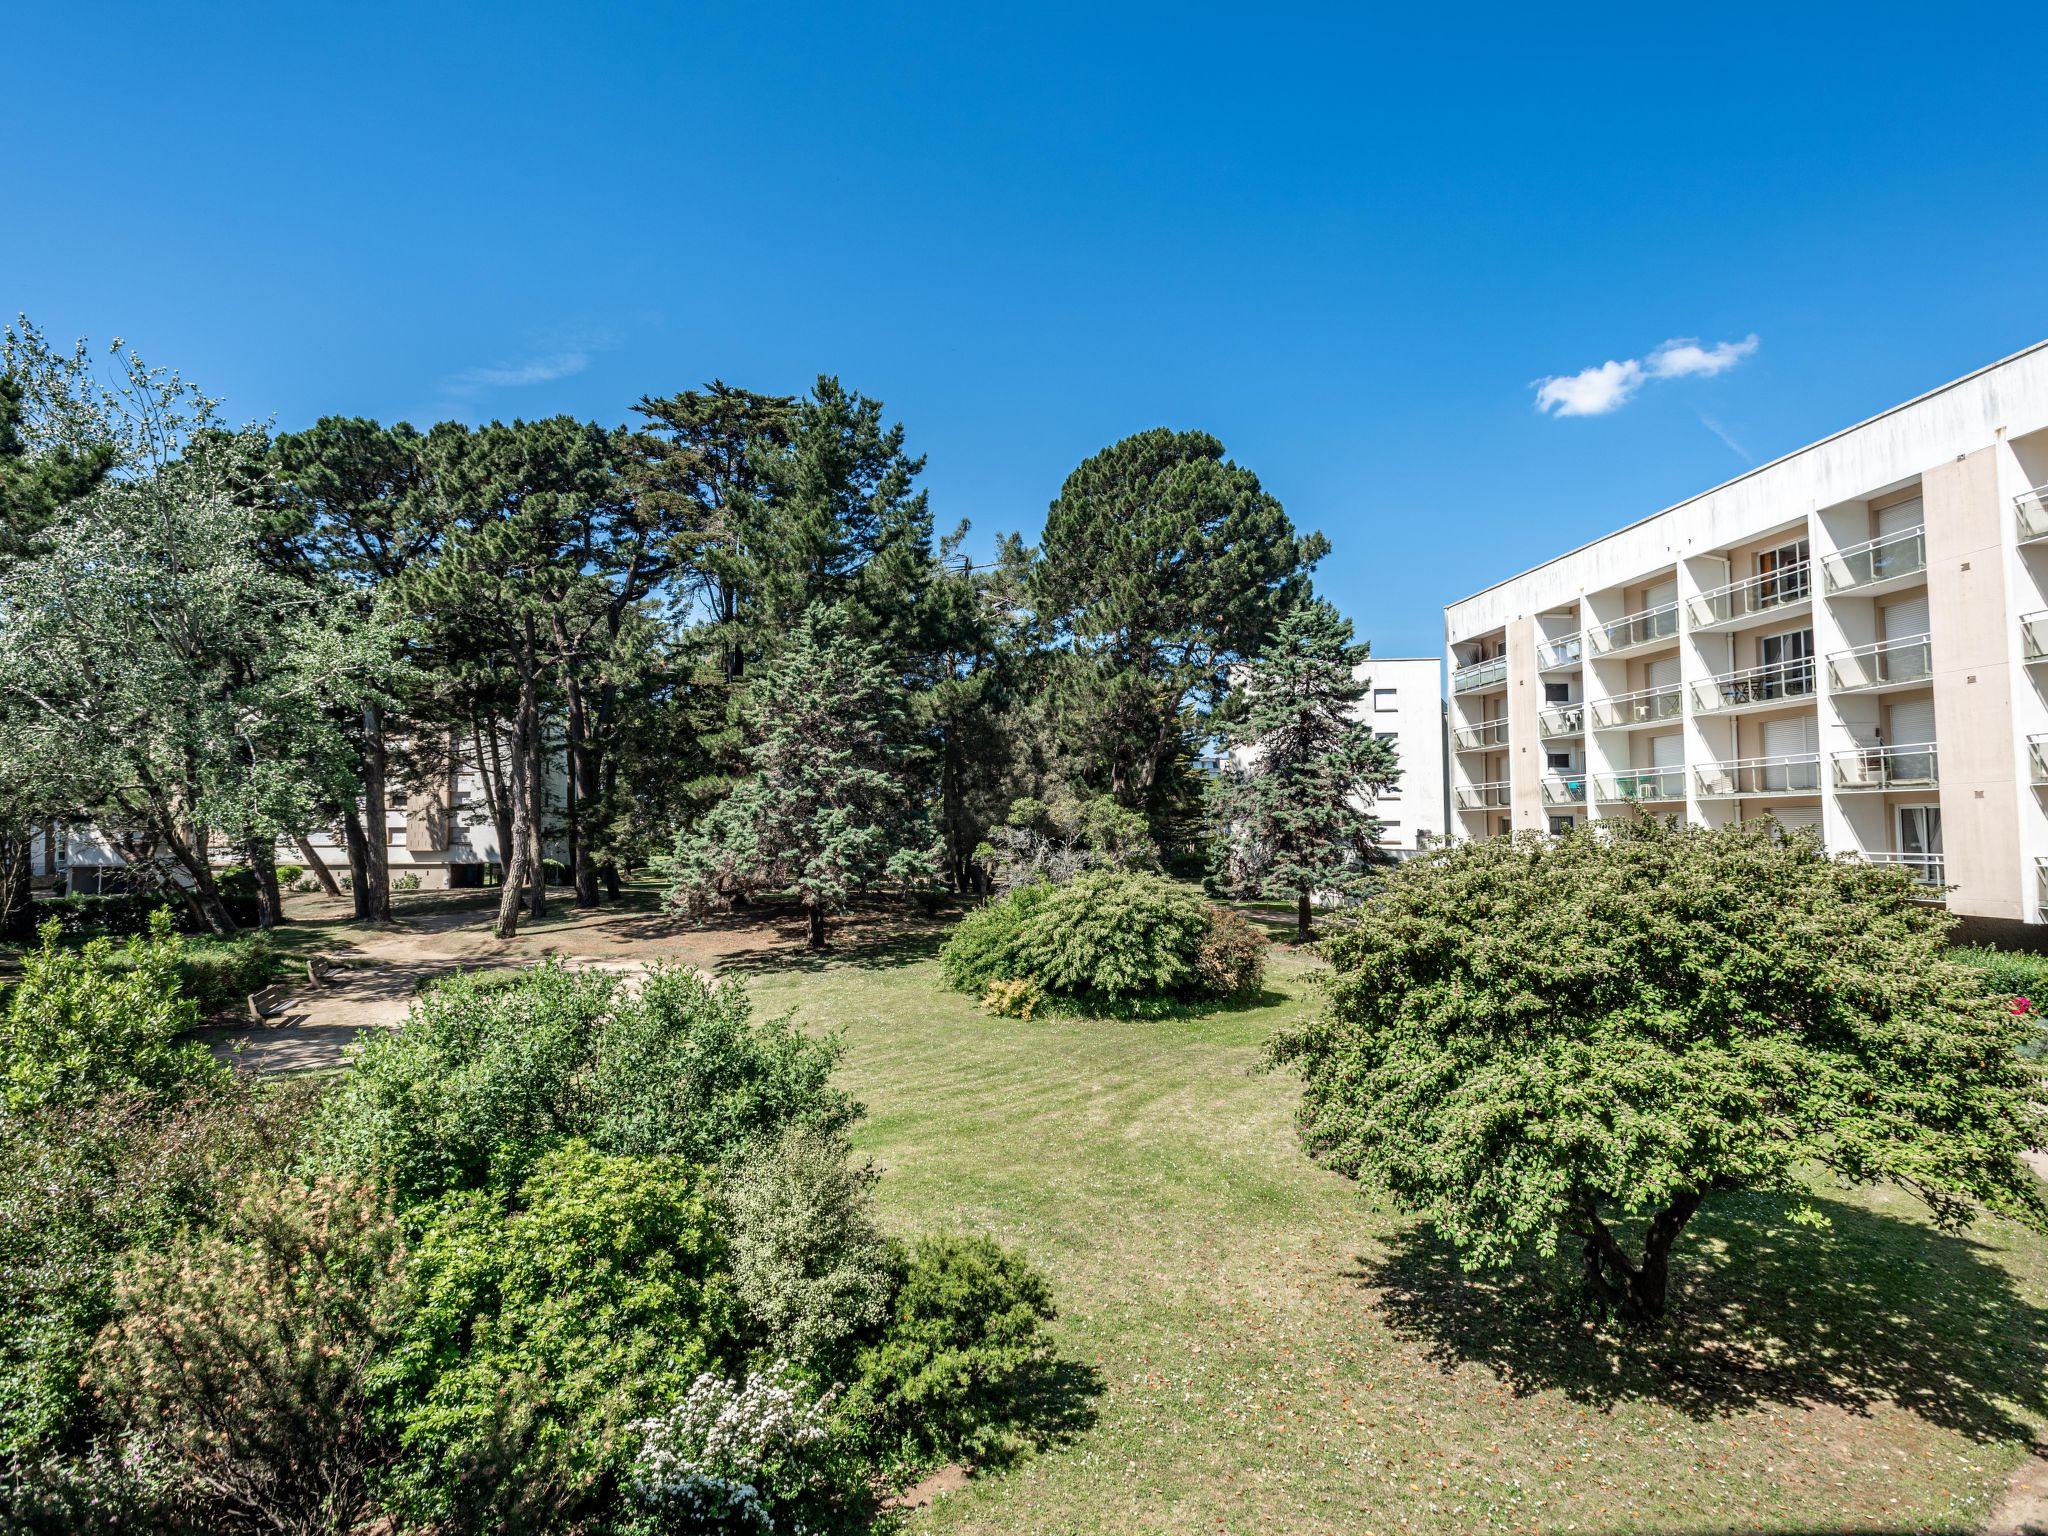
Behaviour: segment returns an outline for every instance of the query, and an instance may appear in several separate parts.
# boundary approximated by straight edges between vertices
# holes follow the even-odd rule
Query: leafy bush
[[[489,1190],[452,1195],[432,1214],[413,1253],[417,1304],[399,1344],[377,1373],[385,1420],[396,1429],[402,1450],[395,1481],[406,1513],[417,1520],[492,1525],[489,1488],[477,1490],[483,1509],[465,1506],[477,1467],[492,1467],[494,1482],[555,1484],[556,1506],[572,1514],[615,1500],[636,1445],[630,1426],[675,1402],[727,1353],[737,1308],[726,1266],[726,1245],[702,1176],[679,1159],[606,1156],[572,1141],[543,1156],[511,1199]],[[500,1445],[509,1397],[527,1422],[512,1457]]]
[[[1057,885],[1023,886],[964,919],[941,952],[942,970],[950,986],[985,995],[995,982],[1031,981],[1051,997],[1088,1008],[1114,1012],[1134,1005],[1236,996],[1256,985],[1263,972],[1263,944],[1249,925],[1167,880],[1140,873],[1097,869]]]
[[[1044,991],[1037,981],[1027,978],[991,982],[981,998],[981,1008],[993,1016],[1030,1020],[1045,1002]]]
[[[907,1247],[891,1244],[891,1261],[897,1278],[881,1337],[860,1351],[838,1417],[857,1443],[903,1467],[954,1457],[990,1464],[1020,1450],[1027,1397],[1038,1374],[1051,1359],[1051,1345],[1041,1326],[1056,1317],[1048,1285],[1028,1260],[984,1237],[926,1237]]]
[[[305,866],[289,863],[281,863],[275,866],[274,874],[280,888],[293,888],[306,873]]]
[[[2028,1027],[1946,952],[1946,918],[1926,911],[1903,872],[1827,858],[1816,839],[1760,823],[1710,830],[1640,819],[1557,838],[1474,842],[1400,866],[1355,924],[1325,945],[1335,976],[1322,1014],[1275,1044],[1275,1059],[1300,1065],[1306,1084],[1298,1122],[1310,1152],[1431,1220],[1470,1268],[1509,1266],[1524,1249],[1582,1252],[1594,1297],[1641,1319],[1664,1311],[1672,1246],[1703,1202],[1728,1190],[1799,1190],[1816,1164],[1850,1183],[1901,1182],[1928,1203],[1937,1226],[1954,1230],[1982,1209],[2048,1227],[2048,1206],[2017,1153],[2048,1134],[2048,1118],[2029,1106],[2032,1076],[2012,1058]],[[1643,1232],[1639,1252],[1624,1250],[1616,1229]]]
[[[55,920],[64,939],[78,941],[99,936],[122,938],[148,933],[152,916],[159,912],[167,914],[175,929],[190,932],[197,926],[185,902],[158,892],[128,892],[104,895],[87,895],[41,898],[33,906],[39,924]],[[259,919],[257,900],[253,892],[222,891],[222,901],[231,919],[241,927],[255,927]]]
[[[751,1340],[757,1340],[765,1353],[817,1367],[828,1377],[839,1364],[849,1341],[874,1329],[884,1318],[891,1281],[885,1244],[872,1218],[871,1191],[879,1176],[870,1165],[852,1166],[842,1138],[797,1128],[744,1160],[729,1179],[723,1198],[731,1229],[733,1281]]]
[[[394,889],[399,891],[410,892],[419,891],[422,887],[422,879],[419,873],[415,871],[407,871],[396,878],[393,883]]]
[[[183,1229],[208,1222],[249,1175],[288,1163],[306,1120],[307,1084],[260,1085],[226,1074],[175,1098],[116,1093],[82,1104],[61,1104],[26,1115],[0,1115],[0,1456],[37,1456],[75,1446],[100,1429],[78,1387],[88,1348],[112,1311],[114,1267],[125,1249],[162,1249]]]
[[[178,1479],[219,1510],[223,1523],[274,1530],[349,1533],[370,1510],[373,1478],[389,1457],[389,1444],[370,1422],[365,1387],[370,1364],[390,1343],[401,1316],[403,1247],[392,1219],[366,1190],[336,1184],[256,1184],[217,1232],[187,1233],[168,1245],[133,1253],[118,1276],[115,1315],[94,1347],[88,1378],[106,1416],[140,1432],[171,1461]]]
[[[230,939],[200,937],[188,941],[179,965],[180,985],[203,1015],[213,1015],[243,1008],[249,995],[268,985],[278,972],[277,953],[263,933],[253,933]]]
[[[454,1189],[514,1186],[547,1148],[575,1136],[606,1152],[680,1156],[693,1163],[724,1163],[791,1123],[838,1131],[857,1119],[858,1106],[828,1081],[839,1047],[807,1037],[786,1017],[756,1022],[741,989],[708,982],[685,968],[658,967],[631,993],[609,975],[572,973],[551,962],[508,977],[458,976],[428,989],[413,1006],[405,1027],[368,1044],[325,1105],[320,1140],[328,1164],[384,1180],[406,1206]]]
[[[27,956],[0,1026],[0,1062],[4,1062],[4,1104],[10,1114],[62,1104],[81,1104],[106,1092],[160,1092],[221,1077],[227,1069],[214,1062],[202,1045],[181,1038],[197,1023],[198,1009],[184,990],[181,975],[186,946],[172,934],[167,913],[153,916],[147,938],[134,938],[119,952],[103,937],[73,951],[60,947],[58,924],[44,923],[38,949]]]
[[[779,1524],[798,1531],[812,1530],[860,1493],[856,1470],[833,1454],[829,1414],[833,1393],[819,1397],[780,1360],[766,1371],[750,1371],[742,1382],[707,1373],[698,1377],[682,1401],[664,1415],[634,1426],[645,1436],[633,1468],[632,1495],[641,1517],[626,1528],[652,1536],[736,1536],[736,1532],[772,1534]]]

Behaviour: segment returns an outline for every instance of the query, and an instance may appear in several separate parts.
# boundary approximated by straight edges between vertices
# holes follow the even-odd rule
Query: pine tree
[[[1356,894],[1366,887],[1382,826],[1371,809],[1377,796],[1395,784],[1399,773],[1395,752],[1356,714],[1371,685],[1357,673],[1370,648],[1353,642],[1353,626],[1322,599],[1310,599],[1292,610],[1245,676],[1241,717],[1225,728],[1232,756],[1214,793],[1213,812],[1223,882],[1239,898],[1294,898],[1299,939],[1311,937],[1311,899],[1318,893]]]
[[[679,833],[669,865],[668,905],[700,916],[716,898],[783,890],[797,895],[808,915],[810,948],[824,948],[827,915],[843,909],[854,895],[883,882],[936,877],[932,830],[915,787],[917,774],[899,722],[899,690],[875,649],[848,634],[846,615],[834,610],[815,610],[802,616],[780,651],[754,675],[745,704],[747,777],[692,830]]]

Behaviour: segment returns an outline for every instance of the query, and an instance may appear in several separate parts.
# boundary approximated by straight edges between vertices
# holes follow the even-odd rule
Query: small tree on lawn
[[[1354,674],[1370,648],[1353,642],[1353,626],[1326,602],[1316,598],[1296,606],[1255,660],[1244,680],[1242,716],[1224,732],[1233,755],[1216,787],[1212,804],[1222,881],[1239,898],[1293,898],[1300,940],[1311,937],[1311,898],[1315,893],[1363,894],[1382,827],[1371,806],[1399,777],[1395,750],[1355,714],[1371,685]]]
[[[747,777],[694,828],[678,834],[670,867],[669,905],[700,916],[713,899],[769,891],[795,892],[809,915],[809,948],[824,948],[826,915],[842,909],[854,894],[884,881],[937,876],[932,831],[914,780],[910,751],[902,742],[900,692],[873,649],[847,635],[836,610],[812,609],[804,615],[779,655],[754,673],[745,707]]]
[[[1298,1125],[1311,1153],[1428,1218],[1471,1269],[1506,1266],[1527,1247],[1554,1254],[1561,1239],[1578,1249],[1590,1290],[1634,1320],[1663,1314],[1673,1245],[1704,1202],[1728,1190],[1798,1191],[1816,1166],[1853,1185],[1892,1181],[1922,1198],[1943,1230],[1959,1229],[1981,1210],[2048,1227],[2048,1206],[2018,1154],[2048,1137],[2035,1083],[2015,1057],[2029,1023],[1947,952],[1945,919],[1916,902],[1913,882],[1900,871],[1828,858],[1809,834],[1787,835],[1770,822],[1721,829],[1675,828],[1646,818],[1544,841],[1531,837],[1466,844],[1399,868],[1356,926],[1329,941],[1334,986],[1317,1019],[1274,1043],[1273,1059],[1300,1067],[1307,1083]]]

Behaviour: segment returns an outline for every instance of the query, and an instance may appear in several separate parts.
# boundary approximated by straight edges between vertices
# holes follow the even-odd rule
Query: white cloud
[[[1622,408],[1649,380],[1715,376],[1728,371],[1759,349],[1759,338],[1753,333],[1739,341],[1724,341],[1704,348],[1696,338],[1677,338],[1664,342],[1642,359],[1611,360],[1569,375],[1550,376],[1534,382],[1538,412],[1561,417],[1603,415]]]
[[[1650,354],[1645,369],[1652,377],[1671,378],[1694,376],[1712,377],[1729,370],[1758,350],[1759,337],[1753,333],[1740,341],[1722,342],[1704,349],[1695,338],[1680,338],[1667,341]]]
[[[1633,359],[1619,361],[1612,360],[1572,375],[1548,377],[1537,382],[1537,408],[1559,416],[1579,416],[1604,414],[1620,408],[1640,387],[1644,379],[1643,365]]]
[[[473,395],[489,389],[524,387],[549,382],[580,373],[589,367],[590,356],[587,350],[577,348],[519,361],[469,369],[449,376],[441,385],[448,394]]]

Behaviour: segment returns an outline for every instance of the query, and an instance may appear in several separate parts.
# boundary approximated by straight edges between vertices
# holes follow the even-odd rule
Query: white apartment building
[[[2013,934],[2048,917],[2048,345],[2046,341],[1446,607],[1453,835],[1474,838],[1653,811],[1715,825],[1769,815],[1786,825],[1817,825],[1833,852],[1903,865],[1972,929]]]
[[[1402,774],[1394,790],[1379,797],[1374,808],[1385,826],[1380,846],[1399,859],[1446,842],[1449,815],[1446,774],[1446,749],[1441,660],[1437,658],[1372,658],[1359,667],[1355,675],[1371,684],[1363,708],[1376,733],[1394,743]]]

